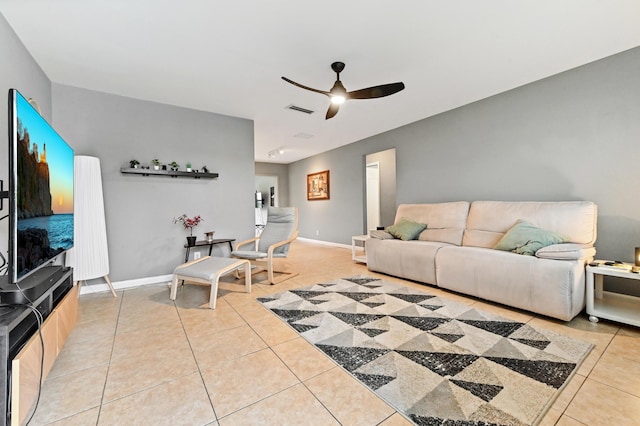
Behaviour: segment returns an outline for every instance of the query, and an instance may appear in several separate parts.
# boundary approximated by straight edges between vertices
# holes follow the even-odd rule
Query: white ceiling
[[[629,0],[349,0],[298,1],[292,0],[54,0],[0,0],[0,11],[52,82],[254,120],[256,161],[288,163],[398,127],[640,45],[640,0]],[[325,96],[295,87],[281,80],[281,75],[311,87],[329,91],[336,77],[329,65],[336,60],[347,63],[341,79],[348,91],[402,80],[407,89],[384,99],[348,101],[333,120],[324,119],[329,100]],[[284,109],[289,103],[317,111],[311,115]],[[269,159],[267,152],[281,148],[285,153]]]

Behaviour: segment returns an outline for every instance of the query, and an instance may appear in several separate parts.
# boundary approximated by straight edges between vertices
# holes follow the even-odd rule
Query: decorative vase
[[[191,247],[195,246],[196,240],[196,236],[187,236],[187,244],[190,248]]]

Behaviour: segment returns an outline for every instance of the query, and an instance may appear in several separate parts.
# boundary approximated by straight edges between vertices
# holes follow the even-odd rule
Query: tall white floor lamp
[[[114,297],[118,297],[108,276],[109,272],[109,263],[105,216],[100,164],[100,160],[96,157],[84,156],[75,156],[74,168],[74,245],[67,258],[67,264],[73,267],[74,281],[79,282],[101,277],[105,279]]]

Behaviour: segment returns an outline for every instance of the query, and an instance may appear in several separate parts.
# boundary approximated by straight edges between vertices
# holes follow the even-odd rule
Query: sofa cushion
[[[593,245],[596,239],[597,221],[597,206],[593,202],[583,201],[555,202],[545,202],[473,201],[470,208],[462,245],[468,246],[492,248],[498,243],[506,231],[519,219],[525,220],[541,228],[558,233],[566,237],[569,242],[589,245]]]
[[[547,246],[540,249],[534,255],[539,258],[559,260],[578,260],[583,259],[592,260],[595,256],[596,251],[595,247],[581,244],[566,243],[556,244]]]
[[[433,229],[430,224],[429,227],[420,233],[418,240],[423,241],[443,242],[458,245],[461,243],[464,231],[464,229],[447,228]]]
[[[405,241],[417,239],[420,234],[427,226],[426,224],[420,223],[415,222],[408,219],[401,219],[401,220],[385,229],[387,232],[397,238]]]
[[[437,252],[436,263],[437,285],[439,287],[505,304],[567,321],[579,314],[584,307],[585,287],[585,270],[583,261],[562,261],[538,258],[533,256],[523,256],[508,252],[484,248],[468,247],[443,247]]]
[[[419,236],[419,240],[424,241],[430,241],[443,242],[458,245],[462,245],[462,238],[466,224],[470,203],[466,201],[459,201],[455,202],[413,204],[399,204],[394,222],[397,222],[403,218],[411,220],[415,222],[428,224],[428,228],[423,231]]]
[[[518,220],[514,226],[509,229],[494,248],[498,250],[507,251],[519,254],[533,256],[540,249],[544,247],[565,242],[565,237],[557,233],[545,230],[537,227],[523,220]]]
[[[431,284],[436,284],[435,263],[436,254],[440,248],[450,245],[445,243],[426,241],[403,241],[398,239],[383,240],[371,238],[367,241],[366,248],[367,268],[371,271],[379,272]],[[517,258],[522,256],[511,255]]]

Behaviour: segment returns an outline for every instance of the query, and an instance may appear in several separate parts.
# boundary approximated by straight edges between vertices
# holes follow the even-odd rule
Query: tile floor
[[[340,277],[359,275],[376,276],[363,265],[353,263],[349,249],[296,241],[285,263],[301,272],[298,276],[275,286],[257,284],[265,275],[255,275],[252,294],[245,294],[243,280],[236,281],[230,274],[222,279],[216,311],[208,310],[208,287],[188,285],[180,289],[175,304],[169,300],[169,288],[166,284],[119,291],[117,299],[106,293],[81,295],[78,323],[44,384],[40,403],[31,424],[38,425],[283,425],[409,425],[408,421],[331,361],[256,301],[256,297]],[[385,278],[492,311],[507,317],[595,343],[595,348],[543,419],[541,425],[640,425],[640,329],[603,321],[597,324],[590,323],[583,314],[567,324],[395,278]]]

